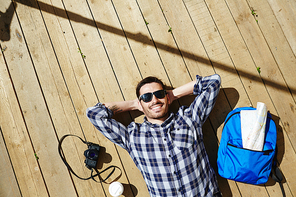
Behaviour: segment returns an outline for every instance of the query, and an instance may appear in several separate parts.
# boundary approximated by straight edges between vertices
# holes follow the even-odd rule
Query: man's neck
[[[152,119],[148,118],[147,119],[150,123],[155,124],[161,125],[169,116],[169,114],[167,114],[167,115],[161,118],[156,119]]]

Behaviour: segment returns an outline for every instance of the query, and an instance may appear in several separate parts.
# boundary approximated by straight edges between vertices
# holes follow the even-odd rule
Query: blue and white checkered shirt
[[[143,124],[132,122],[127,127],[113,119],[112,120],[113,112],[100,103],[95,106],[87,109],[87,115],[93,125],[105,136],[114,143],[127,150],[134,162],[141,172],[147,185],[151,197],[175,197],[179,196],[186,197],[196,197],[201,196],[212,197],[215,193],[219,191],[216,176],[214,171],[210,165],[203,141],[202,126],[214,106],[220,87],[220,76],[216,74],[211,76],[205,77],[196,76],[197,82],[194,87],[193,95],[197,95],[195,99],[189,107],[181,106],[176,114],[171,113],[169,117],[160,125],[149,123],[145,116]]]

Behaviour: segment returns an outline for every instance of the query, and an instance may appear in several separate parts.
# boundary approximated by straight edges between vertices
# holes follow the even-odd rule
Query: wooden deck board
[[[274,14],[277,19],[278,23],[279,23],[284,34],[289,43],[289,44],[292,49],[294,53],[294,56],[296,53],[296,43],[295,39],[296,33],[296,25],[295,27],[296,21],[295,17],[296,7],[296,1],[286,1],[288,0],[282,1],[272,1],[268,0],[268,2],[273,11]]]
[[[18,35],[7,44],[14,42],[14,46],[20,46],[19,48],[15,47],[9,47],[9,53],[7,50],[7,64],[19,102],[28,130],[29,135],[35,152],[38,158],[38,164],[43,176],[43,181],[45,182],[47,190],[51,195],[59,195],[62,191],[69,193],[69,195],[77,195],[68,172],[62,167],[62,163],[59,157],[56,153],[57,141],[54,126],[52,123],[52,118],[49,114],[47,104],[44,99],[45,95],[52,90],[54,84],[47,86],[43,83],[42,78],[37,78],[46,72],[48,64],[45,51],[46,43],[47,36],[44,36],[44,26],[39,26],[41,18],[39,10],[35,9],[29,9],[24,5],[18,5],[18,9],[16,11],[21,28]],[[26,40],[25,36],[29,32],[33,32]],[[18,56],[15,58],[11,58],[17,51]],[[38,70],[38,66],[42,66],[42,70]],[[47,84],[51,84],[50,80]],[[41,90],[41,85],[44,85]],[[19,183],[20,185],[26,183]],[[32,20],[36,17],[35,21]]]
[[[11,197],[16,196],[21,196],[20,190],[15,176],[7,150],[3,137],[1,135],[0,140],[0,155],[2,159],[1,158],[0,165],[1,166],[0,173],[1,177],[6,177],[2,179],[0,181],[0,196],[7,196]],[[1,127],[0,129],[2,135]]]
[[[34,151],[29,137],[27,132],[27,128],[23,119],[22,114],[20,110],[18,101],[13,88],[9,74],[7,71],[6,65],[3,60],[3,56],[1,56],[1,89],[1,128],[3,137],[6,144],[12,165],[13,169],[23,169],[14,171],[16,179],[19,184],[20,189],[20,193],[24,196],[34,195],[35,196],[43,196],[47,195],[46,187],[42,181],[42,175],[40,172],[38,164],[35,158],[29,156],[34,155]],[[10,187],[2,189],[9,189],[9,191],[5,191],[10,193]],[[12,184],[11,188],[15,187]]]
[[[136,82],[147,76],[154,75],[160,78],[169,86],[177,87],[191,80],[197,74],[205,76],[217,73],[222,77],[222,88],[215,107],[209,118],[204,125],[204,139],[211,163],[216,171],[217,151],[224,120],[228,112],[237,107],[255,105],[259,101],[264,102],[276,120],[278,128],[278,159],[285,178],[284,185],[286,196],[296,196],[295,169],[296,155],[295,150],[296,134],[293,129],[296,125],[295,105],[296,91],[295,74],[296,67],[295,46],[295,1],[246,0],[241,2],[233,0],[187,0],[172,2],[163,0],[153,1],[139,0],[135,1],[73,0],[15,0],[14,6],[10,0],[4,0],[0,7],[0,43],[2,51],[0,55],[0,126],[1,130],[0,153],[6,158],[1,163],[0,196],[6,196],[86,196],[110,196],[108,189],[109,183],[118,177],[118,171],[103,184],[80,180],[70,174],[59,157],[57,150],[58,139],[69,133],[81,136],[104,147],[99,167],[99,171],[111,165],[117,165],[124,172],[118,180],[125,185],[124,197],[149,195],[143,178],[126,151],[105,139],[91,124],[85,116],[86,108],[95,105],[98,101],[102,102],[134,99]],[[281,188],[270,179],[264,186],[254,186],[227,180],[218,176],[219,185],[224,196],[281,196]],[[84,159],[83,152],[87,147],[76,139],[67,139],[63,145],[64,154],[76,173],[84,177],[88,176],[90,171],[84,167]],[[142,114],[131,112],[116,118],[126,125],[132,120],[142,121]],[[184,98],[172,105],[173,111],[180,104],[190,104],[190,98]],[[252,16],[252,8],[258,16]],[[7,182],[3,175],[10,177]],[[256,70],[260,66],[261,74]]]

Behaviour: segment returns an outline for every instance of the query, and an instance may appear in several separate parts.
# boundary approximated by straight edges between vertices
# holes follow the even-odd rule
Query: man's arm
[[[138,110],[138,99],[133,99],[135,100],[124,101],[112,102],[104,103],[105,106],[113,112],[113,114],[114,114],[127,111]]]
[[[133,99],[135,100],[121,101],[104,103],[105,106],[113,112],[113,114],[121,113],[122,112],[136,110],[140,110],[138,106],[138,99]],[[189,95],[193,93],[194,86],[196,83],[196,79],[192,81],[173,90],[171,90],[167,91],[168,95],[170,98],[170,104],[175,100],[187,95]]]
[[[127,150],[128,148],[129,138],[129,134],[126,126],[112,118],[113,114],[110,109],[109,109],[101,103],[98,103],[98,104],[92,107],[87,108],[86,113],[87,116],[91,123],[107,138],[114,143],[118,145]]]
[[[168,93],[169,98],[170,96],[170,104],[175,100],[181,98],[181,97],[189,95],[193,93],[194,86],[196,83],[196,79],[186,84],[176,88],[173,90],[167,91]]]
[[[191,110],[193,111],[189,113],[192,114],[192,119],[198,121],[200,121],[202,125],[203,124],[207,118],[213,108],[217,98],[220,88],[221,83],[221,79],[219,75],[218,74],[214,74],[214,75],[204,77],[198,76],[196,76],[197,80],[199,80],[195,86],[194,87],[193,95],[197,95],[195,99],[190,106]]]

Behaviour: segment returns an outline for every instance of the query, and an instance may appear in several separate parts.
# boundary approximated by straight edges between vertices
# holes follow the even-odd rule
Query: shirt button
[[[164,138],[164,142],[165,141],[168,139]]]

